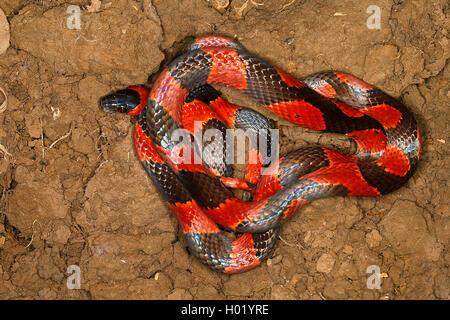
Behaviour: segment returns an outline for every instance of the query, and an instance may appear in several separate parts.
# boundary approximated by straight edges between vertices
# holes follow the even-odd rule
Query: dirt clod
[[[326,253],[322,255],[321,255],[317,262],[317,264],[316,268],[318,272],[322,272],[327,273],[331,272],[335,263],[335,258],[331,255]]]

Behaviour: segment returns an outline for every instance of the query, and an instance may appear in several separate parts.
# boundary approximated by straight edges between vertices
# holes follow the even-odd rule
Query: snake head
[[[99,104],[103,111],[109,113],[125,113],[129,115],[138,115],[142,110],[145,106],[147,102],[149,94],[149,89],[141,86],[135,87],[129,87],[123,90],[120,90],[113,93],[105,96],[100,99]]]

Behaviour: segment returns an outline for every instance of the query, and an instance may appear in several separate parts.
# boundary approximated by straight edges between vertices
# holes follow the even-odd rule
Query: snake
[[[208,35],[192,40],[180,54],[164,68],[150,89],[144,85],[130,86],[99,98],[99,105],[106,113],[125,113],[137,118],[134,130],[134,145],[140,162],[178,221],[190,252],[203,263],[219,273],[238,273],[253,269],[270,256],[279,237],[280,226],[302,206],[316,199],[339,196],[376,197],[392,192],[404,185],[417,168],[421,149],[419,129],[415,117],[402,102],[370,84],[350,74],[334,71],[324,71],[299,79],[248,51],[239,41],[224,36]],[[268,132],[274,132],[271,121],[255,110],[230,104],[212,84],[226,85],[243,92],[277,115],[298,126],[319,131],[346,135],[356,143],[357,151],[351,154],[323,146],[306,146],[273,159],[254,147],[249,147],[247,165],[244,179],[233,177],[233,167],[223,157],[223,139],[227,130],[249,130],[266,132],[266,144],[273,146],[277,140]],[[213,131],[209,140],[195,140],[196,136]],[[249,195],[248,200],[237,196],[235,189]],[[209,148],[214,151],[203,159],[202,152]],[[255,161],[250,162],[250,153]]]

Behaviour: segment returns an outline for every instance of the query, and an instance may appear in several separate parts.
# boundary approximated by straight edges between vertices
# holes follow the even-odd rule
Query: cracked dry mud
[[[48,1],[0,0],[0,4],[10,24],[11,46],[0,58],[0,85],[8,95],[8,108],[0,117],[0,142],[10,154],[0,159],[1,210],[0,217],[0,298],[5,299],[192,299],[449,299],[449,210],[448,206],[449,150],[449,82],[448,3],[444,0],[390,1],[321,1],[304,0],[218,1],[186,0]],[[325,70],[339,70],[356,75],[401,99],[415,113],[423,133],[423,152],[418,170],[406,185],[394,193],[378,198],[331,198],[316,201],[304,207],[282,227],[281,236],[270,259],[255,270],[239,275],[223,275],[210,270],[187,252],[185,241],[175,220],[136,158],[132,141],[132,118],[105,114],[98,107],[99,97],[119,88],[152,80],[164,64],[171,60],[187,38],[213,33],[236,37],[251,51],[298,77]],[[282,153],[311,143],[334,144],[325,134],[315,134],[287,123],[265,110],[257,109],[273,119],[281,130]],[[81,290],[69,290],[66,285],[68,265],[79,265],[81,272]],[[374,4],[381,8],[381,30],[367,29],[367,7]],[[381,289],[367,289],[367,267],[378,265],[382,274]],[[81,29],[67,29],[68,5],[79,5],[81,9]],[[224,95],[238,104],[260,108],[232,89],[223,88]],[[337,138],[336,144],[345,144],[345,139]]]

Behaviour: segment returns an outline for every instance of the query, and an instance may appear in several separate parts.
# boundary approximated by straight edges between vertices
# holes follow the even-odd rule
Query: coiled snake
[[[276,241],[280,224],[306,203],[315,199],[339,195],[360,196],[378,196],[394,191],[406,182],[416,169],[420,154],[420,140],[418,127],[415,118],[402,103],[369,84],[353,76],[338,72],[323,72],[299,80],[250,53],[237,42],[222,36],[206,36],[195,40],[184,53],[167,66],[157,79],[151,90],[142,86],[130,87],[103,97],[99,102],[104,111],[126,113],[137,117],[134,135],[135,146],[140,161],[178,219],[190,249],[202,262],[216,270],[227,273],[236,273],[254,268],[269,255]],[[258,161],[248,165],[244,180],[231,178],[231,166],[223,161],[179,161],[181,155],[192,160],[191,154],[199,153],[196,147],[181,146],[172,136],[176,129],[183,128],[193,136],[208,129],[215,129],[223,133],[229,128],[254,129],[270,129],[270,122],[258,112],[229,104],[210,83],[225,84],[244,92],[270,110],[294,124],[315,130],[346,134],[355,140],[358,146],[358,153],[351,155],[320,146],[303,148],[284,155],[269,165],[256,148],[250,150]],[[244,201],[234,196],[229,188],[237,188],[252,191],[253,201]],[[233,240],[221,230],[235,231],[236,236]]]

